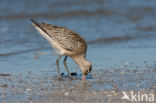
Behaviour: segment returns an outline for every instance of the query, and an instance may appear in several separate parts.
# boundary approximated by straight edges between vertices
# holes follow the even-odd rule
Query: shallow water
[[[33,18],[39,21],[43,21],[48,23],[65,27],[69,28],[75,31],[80,34],[86,39],[88,43],[88,47],[87,56],[88,60],[92,62],[93,66],[93,70],[91,74],[89,74],[93,76],[93,79],[89,79],[90,83],[91,90],[112,90],[113,87],[107,78],[102,78],[101,84],[95,86],[96,80],[100,82],[100,77],[104,77],[101,73],[107,72],[111,74],[113,79],[124,78],[122,76],[118,76],[118,71],[113,75],[110,71],[114,70],[128,71],[135,70],[144,71],[149,70],[149,74],[145,74],[148,76],[142,76],[143,80],[140,89],[151,89],[149,88],[155,89],[156,82],[154,74],[150,71],[155,70],[156,66],[156,33],[156,13],[154,12],[156,8],[156,0],[116,0],[118,1],[110,0],[101,0],[97,1],[95,0],[91,0],[82,1],[84,0],[74,1],[70,2],[66,0],[61,1],[55,0],[47,0],[44,4],[42,0],[38,0],[38,3],[34,0],[1,0],[0,7],[0,73],[4,74],[8,73],[12,75],[19,75],[17,74],[27,75],[30,71],[33,76],[37,78],[44,72],[50,78],[55,78],[57,75],[57,71],[55,61],[58,56],[47,41],[33,28],[29,19]],[[129,90],[133,90],[137,84],[136,82],[126,82],[125,80],[131,79],[131,74],[126,74],[130,77],[118,83],[124,83],[124,89]],[[78,76],[82,74],[78,66],[69,58],[68,58],[67,62],[71,72],[77,72]],[[152,85],[144,85],[148,83],[147,82],[146,78],[152,76],[151,79]],[[61,71],[66,73],[62,63],[61,64]],[[119,90],[122,90],[123,86],[119,86]],[[136,73],[133,77],[139,78]],[[94,74],[98,75],[98,78],[94,77]],[[15,86],[19,85],[18,83],[14,83]],[[102,85],[104,81],[107,85]],[[36,81],[39,79],[33,79]],[[77,81],[73,82],[76,83]],[[129,86],[134,85],[131,87]]]

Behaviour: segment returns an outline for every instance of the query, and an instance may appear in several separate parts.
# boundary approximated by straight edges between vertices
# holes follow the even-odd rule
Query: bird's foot
[[[56,78],[60,81],[63,81],[63,79],[59,76]]]
[[[71,74],[68,74],[69,78],[72,78]]]
[[[77,73],[75,72],[68,74],[70,80],[73,80],[77,77]]]

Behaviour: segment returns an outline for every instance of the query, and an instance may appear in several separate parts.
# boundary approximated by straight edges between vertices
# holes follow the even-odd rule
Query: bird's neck
[[[75,56],[71,58],[79,65],[82,70],[83,68],[86,64],[87,62],[88,64],[88,62],[84,55],[78,55],[80,56]]]

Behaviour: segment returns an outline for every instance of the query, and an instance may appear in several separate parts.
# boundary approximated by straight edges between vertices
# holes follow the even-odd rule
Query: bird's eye
[[[88,70],[85,71],[88,73]]]

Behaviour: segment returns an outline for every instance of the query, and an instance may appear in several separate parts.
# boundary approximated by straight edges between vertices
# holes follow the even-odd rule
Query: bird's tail
[[[32,21],[32,23],[39,27],[40,27],[40,24],[36,21],[31,18],[30,21]]]
[[[39,28],[49,36],[50,36],[47,32],[40,24],[41,23],[39,23],[31,18],[30,21],[32,21],[33,25],[36,27],[37,26]]]

